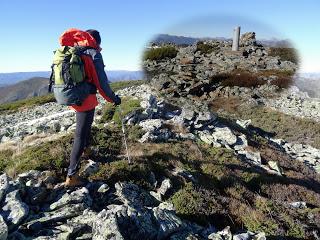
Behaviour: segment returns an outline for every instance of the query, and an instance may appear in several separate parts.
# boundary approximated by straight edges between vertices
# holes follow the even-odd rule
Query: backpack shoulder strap
[[[49,93],[52,92],[52,86],[54,82],[54,71],[53,67],[54,69],[54,64],[52,64],[51,67],[51,72],[49,80],[48,91]]]

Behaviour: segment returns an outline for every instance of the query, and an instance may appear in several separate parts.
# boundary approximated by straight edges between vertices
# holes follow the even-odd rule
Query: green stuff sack
[[[73,47],[63,46],[54,52],[54,56],[53,60],[51,78],[50,76],[49,93],[53,85],[53,90],[55,98],[58,104],[67,105],[67,106],[74,105],[81,105],[83,101],[90,93],[92,88],[91,84],[85,81],[85,75],[84,64],[81,58],[81,54],[83,53],[84,49],[79,47]]]

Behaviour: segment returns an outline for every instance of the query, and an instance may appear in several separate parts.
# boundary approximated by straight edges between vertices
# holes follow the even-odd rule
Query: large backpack
[[[54,51],[54,57],[52,66],[52,70],[49,87],[49,91],[51,93],[52,85],[55,98],[58,104],[67,105],[81,105],[85,98],[91,93],[95,92],[95,87],[91,84],[86,81],[85,71],[83,62],[81,56],[86,48],[82,47],[76,47],[64,46]]]

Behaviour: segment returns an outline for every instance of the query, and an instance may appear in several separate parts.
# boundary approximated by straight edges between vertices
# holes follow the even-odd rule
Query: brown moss
[[[297,49],[292,48],[276,47],[271,47],[268,52],[268,55],[271,56],[278,56],[283,61],[290,61],[297,64],[299,63],[299,59],[298,54],[296,50]]]
[[[282,184],[278,183],[270,184],[266,183],[261,186],[261,191],[265,194],[270,198],[280,202],[285,202],[289,203],[299,201],[303,201],[310,205],[318,207],[320,207],[320,194],[313,191],[309,189],[305,186],[300,186],[296,184]]]
[[[227,86],[232,87],[236,86],[250,88],[252,87],[255,88],[259,86],[263,85],[266,83],[265,81],[260,79],[255,75],[253,73],[247,72],[241,72],[237,73],[233,73],[229,75],[228,79],[224,80],[221,84],[223,85],[221,86]]]

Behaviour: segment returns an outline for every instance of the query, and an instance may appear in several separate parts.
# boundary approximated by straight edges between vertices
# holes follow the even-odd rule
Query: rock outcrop
[[[196,239],[217,239],[211,237],[219,236],[220,232],[216,233],[198,225],[184,220],[178,217],[172,204],[158,200],[135,184],[120,181],[103,193],[107,196],[116,195],[116,200],[104,199],[104,208],[99,211],[92,211],[93,202],[102,200],[93,198],[105,183],[97,189],[94,182],[88,183],[85,187],[67,190],[57,186],[50,189],[50,194],[45,195],[41,203],[33,204],[28,200],[34,197],[30,188],[38,188],[41,192],[42,187],[47,188],[44,181],[40,179],[43,173],[36,171],[31,171],[21,175],[15,180],[8,178],[4,173],[0,178],[8,180],[7,191],[4,195],[5,201],[1,203],[2,211],[0,217],[0,239],[98,239],[182,239],[186,234],[192,236]],[[159,194],[165,194],[169,182],[165,179],[159,190]],[[243,235],[233,235],[235,240]],[[248,239],[253,233],[247,232],[248,237],[243,239]],[[261,234],[261,240],[265,238]],[[231,231],[228,235],[232,237]]]
[[[143,112],[128,115],[125,122],[129,124],[139,124],[146,132],[140,140],[142,142],[153,141],[151,142],[163,141],[167,141],[171,139],[192,139],[190,140],[199,139],[206,143],[216,147],[222,147],[234,150],[234,152],[250,163],[254,164],[276,174],[278,173],[269,164],[263,165],[261,161],[260,153],[256,151],[250,150],[246,136],[225,125],[218,120],[216,115],[208,110],[202,112],[199,108],[193,111],[194,107],[186,104],[182,107],[173,107],[162,99],[158,102],[151,89],[146,86],[141,86],[144,91],[142,96],[136,93],[142,90],[135,90],[140,87],[122,90],[118,92],[120,95],[135,96],[143,100],[141,106],[146,107]],[[307,145],[288,143],[283,140],[275,140],[266,136],[266,140],[272,142],[269,144],[275,144],[293,159],[301,161],[313,169],[320,173],[319,150]],[[173,125],[187,130],[187,132],[174,132],[164,126]],[[237,128],[241,128],[246,129],[250,124],[250,122],[237,121]]]
[[[156,189],[148,192],[133,183],[117,182],[114,186],[110,186],[105,182],[90,182],[84,187],[72,190],[66,190],[56,185],[57,180],[48,172],[31,171],[20,175],[16,180],[10,179],[6,174],[0,175],[0,188],[1,208],[0,229],[3,229],[0,236],[4,239],[22,239],[30,238],[35,239],[197,239],[265,239],[265,234],[248,232],[233,235],[228,228],[218,232],[210,228],[206,228],[178,217],[172,204],[163,200],[174,184],[168,179],[163,179]],[[143,111],[136,111],[126,115],[125,124],[140,125],[145,133],[139,141],[144,142],[160,142],[174,140],[197,139],[213,146],[228,148],[249,164],[265,171],[271,174],[282,175],[282,171],[275,161],[263,162],[259,152],[249,147],[247,136],[237,130],[242,129],[249,131],[250,121],[237,121],[235,127],[228,126],[219,120],[218,116],[202,106],[196,109],[194,105],[178,106],[168,102],[157,95],[156,91],[147,84],[118,91],[121,96],[127,96],[140,99]],[[299,145],[266,137],[265,139],[288,155],[294,160],[302,161],[309,167],[319,171],[319,150],[305,145]],[[89,160],[82,169],[82,173],[88,177],[99,169],[99,164]],[[197,181],[192,174],[183,169],[174,169],[173,173],[193,182]],[[150,185],[154,185],[157,181],[153,175]]]
[[[233,72],[236,70],[243,70],[253,73],[257,73],[263,71],[281,71],[294,73],[297,69],[297,65],[289,61],[282,61],[279,56],[269,56],[269,48],[255,43],[255,33],[251,32],[242,35],[240,45],[240,51],[231,51],[231,41],[211,41],[199,42],[186,47],[176,47],[178,52],[175,58],[158,60],[144,60],[143,66],[149,77],[150,83],[159,91],[172,99],[183,98],[195,99],[199,98],[203,100],[210,98],[210,93],[216,90],[219,85],[219,81],[223,79],[225,75]],[[260,79],[267,82],[277,78],[277,76],[273,76],[265,78],[263,77]]]

